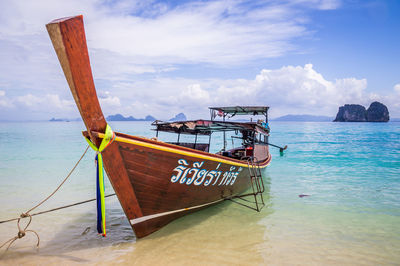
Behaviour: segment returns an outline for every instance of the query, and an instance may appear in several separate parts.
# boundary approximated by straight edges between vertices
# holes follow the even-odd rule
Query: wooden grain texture
[[[59,60],[76,103],[87,129],[95,131],[104,132],[107,124],[102,112],[97,96],[92,75],[83,23],[83,16],[79,16],[66,18],[53,21],[46,25],[48,31]],[[99,141],[91,136],[92,140]]]
[[[219,163],[214,161],[200,160],[197,158],[158,150],[136,145],[125,143],[119,145],[124,162],[136,194],[144,216],[161,213],[198,206],[204,204],[239,195],[251,187],[251,183],[249,175],[248,168],[233,166],[228,163]],[[220,184],[223,180],[222,175],[216,183],[212,182],[207,186],[201,185],[197,186],[192,183],[191,185],[171,182],[171,178],[180,159],[186,160],[189,168],[196,162],[202,163],[202,169],[212,170],[218,168],[222,172],[236,171],[240,168],[242,169],[233,185]],[[144,221],[133,225],[136,232],[144,236],[152,233],[171,221],[190,212],[184,211]],[[264,153],[263,164],[269,163],[270,159],[269,155]],[[160,145],[169,145],[162,142],[154,142]],[[185,151],[187,148],[172,145]],[[146,225],[146,230],[142,231],[140,228]],[[151,142],[151,140],[144,140]]]
[[[171,221],[188,213],[198,210],[222,200],[242,193],[250,187],[250,180],[247,166],[243,161],[201,151],[129,135],[117,133],[117,136],[136,141],[136,144],[114,141],[103,153],[104,167],[127,217],[130,221],[137,237],[143,237],[159,229]],[[93,80],[87,48],[82,16],[77,16],[55,20],[46,25],[55,50],[76,103],[88,131],[83,134],[88,137],[98,146],[107,124],[100,107]],[[187,167],[201,168],[205,171],[217,170],[226,175],[215,178],[208,186],[204,185],[204,181],[198,185],[176,182],[172,182],[172,178],[181,160],[185,160]],[[266,166],[271,159],[267,148],[256,145],[255,152],[262,167]],[[238,172],[234,183],[231,172]]]
[[[92,142],[99,146],[101,139],[90,134],[94,131],[104,132],[107,124],[100,107],[95,88],[91,70],[82,16],[78,16],[55,20],[46,25],[48,31],[74,99],[89,133]],[[125,213],[129,217],[141,217],[142,213],[128,175],[121,157],[117,143],[113,143],[103,152],[104,166],[111,183],[120,201]]]
[[[117,136],[132,140],[143,144],[152,144],[154,148],[117,141],[119,149],[129,176],[130,181],[134,190],[143,215],[145,217],[157,214],[193,207],[228,198],[242,193],[251,187],[251,184],[247,164],[239,160],[175,145],[163,142],[116,132]],[[202,168],[211,170],[217,168],[222,172],[226,172],[232,169],[235,171],[242,167],[242,170],[238,176],[236,182],[232,186],[221,184],[222,175],[216,183],[214,181],[208,186],[197,186],[171,182],[171,177],[174,173],[173,169],[177,166],[180,159],[186,160],[190,168],[196,162],[202,162]],[[134,224],[131,224],[138,238],[143,237],[156,231],[175,219],[187,214],[204,208],[204,207],[194,209],[166,215]],[[256,145],[255,149],[261,158],[259,158],[261,167],[265,167],[270,162],[271,158],[265,145]],[[166,147],[184,152],[191,151],[194,156],[188,156],[177,153],[167,152],[161,149]],[[222,163],[216,161],[197,158],[196,155],[205,155],[210,158],[228,161],[228,163]],[[241,162],[243,166],[240,167],[229,164],[229,160],[232,163]],[[129,220],[135,219],[139,217],[127,215]],[[91,133],[95,136],[101,136],[96,132]],[[128,188],[122,186],[121,190],[128,189]]]

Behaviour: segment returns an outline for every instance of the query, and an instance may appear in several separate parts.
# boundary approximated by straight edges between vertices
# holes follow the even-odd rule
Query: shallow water
[[[278,150],[271,148],[273,160],[264,172],[267,188],[264,196],[267,206],[259,213],[230,202],[225,202],[176,220],[159,231],[143,239],[137,241],[116,197],[106,198],[107,238],[102,238],[96,234],[95,202],[33,217],[31,228],[40,234],[40,248],[36,250],[34,234],[30,233],[11,247],[9,251],[0,257],[0,264],[82,264],[183,265],[265,265],[333,264],[350,265],[399,265],[400,259],[400,123],[293,123],[271,122],[271,143],[290,146],[281,157]],[[15,217],[35,204],[50,193],[68,173],[85,149],[86,144],[80,132],[84,127],[82,122],[45,122],[41,123],[0,123],[0,220]],[[95,197],[95,182],[94,153],[90,151],[67,182],[57,194],[37,211],[44,210]],[[148,122],[111,122],[113,130],[144,136],[154,137]],[[16,222],[0,224],[0,243],[17,234]],[[222,141],[221,135],[212,141],[214,152]],[[106,194],[113,193],[111,186],[106,183]]]

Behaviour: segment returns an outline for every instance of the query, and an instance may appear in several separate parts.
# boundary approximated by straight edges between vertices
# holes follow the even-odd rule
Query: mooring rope
[[[47,197],[35,206],[33,207],[25,213],[20,214],[22,215],[25,214],[29,214],[29,212],[35,209],[41,205],[56,193],[60,188],[67,180],[71,175],[76,168],[87,152],[89,148],[89,146],[87,146],[84,152],[80,158],[72,169],[66,177],[56,189]]]
[[[0,224],[3,223],[12,221],[17,220],[17,224],[18,230],[17,236],[10,239],[1,245],[0,249],[8,243],[9,243],[6,250],[7,251],[14,242],[18,239],[23,238],[26,234],[28,232],[34,233],[36,236],[38,241],[36,246],[39,247],[40,239],[38,233],[33,230],[28,230],[29,225],[30,225],[32,220],[32,216],[57,210],[77,205],[89,202],[96,199],[93,199],[65,206],[60,207],[46,211],[41,212],[37,213],[31,215],[30,212],[40,206],[55,194],[68,179],[74,171],[81,161],[89,149],[88,145],[84,152],[80,158],[68,174],[56,189],[52,193],[39,203],[27,211],[22,213],[19,218],[16,218],[3,221],[0,221]],[[20,224],[20,220],[27,217],[30,219],[25,228],[21,229]],[[112,196],[116,194],[107,195],[107,196]]]
[[[19,217],[17,222],[18,232],[17,236],[14,237],[10,239],[4,243],[0,246],[0,249],[8,243],[9,243],[6,249],[7,252],[9,248],[17,239],[23,238],[26,234],[26,232],[31,232],[35,234],[37,238],[37,247],[39,247],[40,239],[40,238],[37,232],[33,230],[27,230],[32,220],[32,216],[29,214],[21,214],[21,217],[20,219]],[[22,228],[21,230],[20,223],[19,225],[21,218],[22,218],[26,218],[24,217],[29,217],[30,220],[29,221],[23,230]],[[23,217],[22,216],[22,215],[27,215]]]
[[[34,216],[51,212],[58,210],[67,208],[83,204],[97,200],[95,199],[97,198],[92,198],[94,199],[91,199],[75,203],[55,208],[49,210],[43,211],[29,215],[33,217]],[[0,221],[0,224],[9,222],[14,221],[19,219],[21,218],[13,218],[11,219]],[[105,198],[117,195],[114,193],[112,194],[105,195]]]

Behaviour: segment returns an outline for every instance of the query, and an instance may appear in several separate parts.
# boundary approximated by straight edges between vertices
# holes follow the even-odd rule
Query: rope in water
[[[58,210],[67,208],[83,204],[97,200],[95,199],[97,198],[92,198],[94,199],[91,199],[75,203],[67,205],[66,205],[48,210],[32,214],[29,216],[34,216],[51,212]],[[0,221],[0,224],[9,222],[14,221],[19,219],[21,218],[14,218],[12,219]],[[105,198],[117,195],[114,193],[112,194],[105,195]],[[0,247],[1,249],[1,245]]]
[[[8,243],[9,243],[6,249],[6,252],[14,242],[18,239],[23,238],[26,234],[26,232],[30,232],[35,234],[38,240],[36,246],[39,247],[40,242],[40,238],[37,232],[33,230],[27,230],[32,220],[32,216],[57,210],[77,205],[89,202],[96,199],[93,199],[65,206],[60,207],[46,211],[41,212],[37,213],[31,215],[30,212],[40,206],[55,194],[68,179],[74,171],[81,161],[89,149],[88,145],[80,158],[68,174],[56,189],[52,193],[39,203],[27,211],[22,213],[19,218],[16,218],[3,221],[0,221],[0,224],[3,223],[12,221],[17,220],[17,224],[18,230],[17,236],[10,239],[1,245],[0,249]],[[30,219],[26,226],[22,229],[19,223],[20,223],[21,219],[28,217]],[[107,196],[112,196],[116,194],[107,195]]]

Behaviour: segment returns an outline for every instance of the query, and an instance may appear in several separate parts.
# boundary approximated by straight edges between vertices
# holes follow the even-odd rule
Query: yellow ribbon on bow
[[[97,179],[96,184],[97,190],[96,188],[97,200],[97,229],[98,233],[105,237],[106,235],[106,229],[105,206],[105,191],[104,182],[103,161],[101,152],[103,151],[115,140],[116,136],[109,125],[107,124],[104,136],[100,145],[98,148],[89,138],[85,138],[91,148],[96,151],[96,158],[95,158],[97,165],[97,174],[96,172]]]

